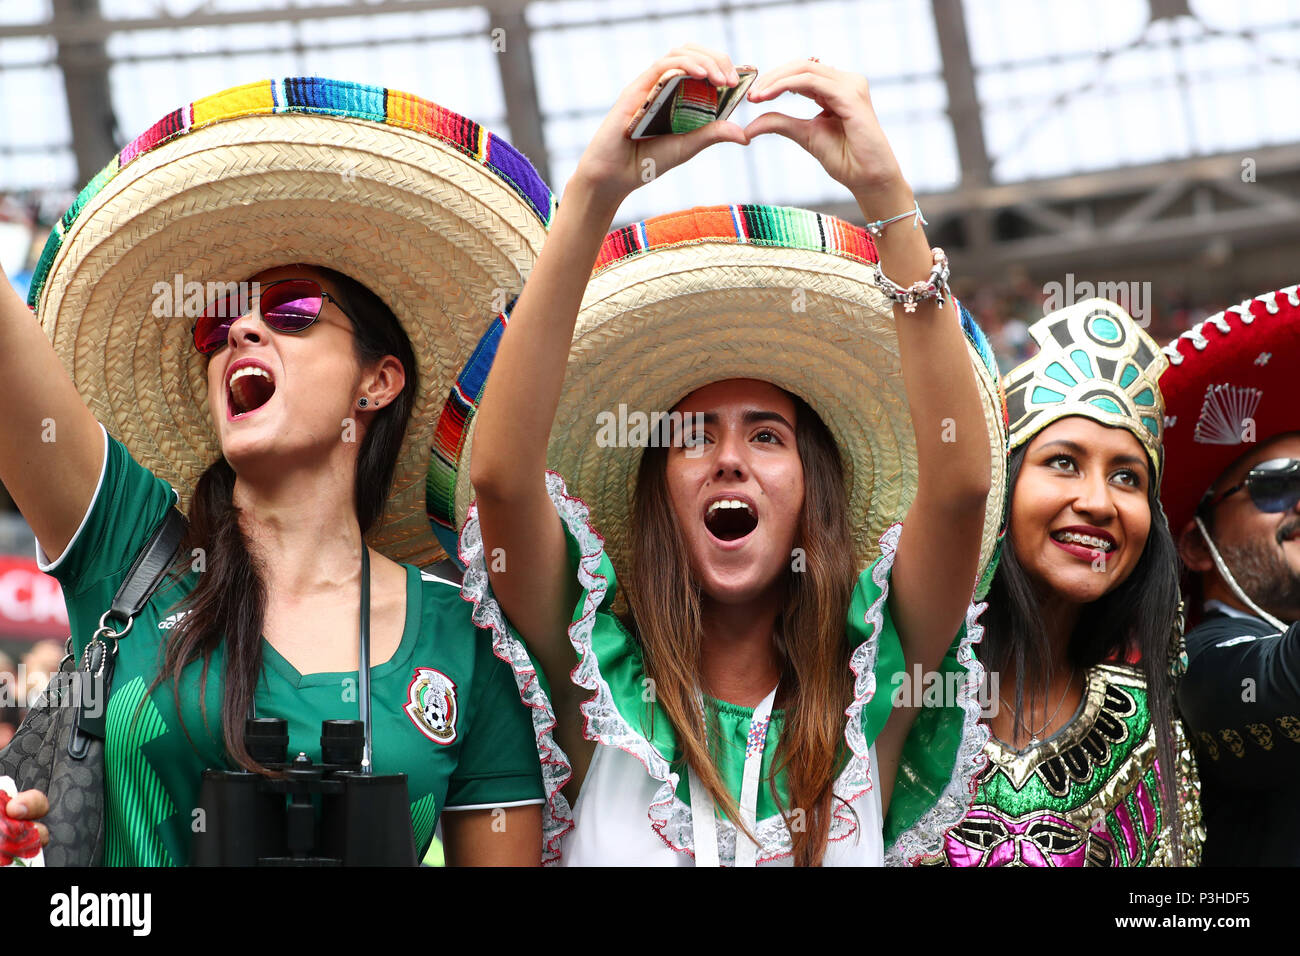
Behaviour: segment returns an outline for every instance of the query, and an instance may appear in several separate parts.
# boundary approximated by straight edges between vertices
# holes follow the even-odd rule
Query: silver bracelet
[[[920,209],[918,200],[914,200],[914,209],[890,218],[867,223],[865,228],[873,237],[878,238],[883,235],[884,227],[892,223],[906,218],[913,217],[913,229],[921,225],[928,225]]]
[[[878,262],[874,267],[875,283],[890,300],[903,305],[905,312],[914,313],[919,303],[932,298],[940,309],[944,306],[945,297],[951,295],[948,284],[950,272],[947,256],[941,248],[935,246],[932,251],[934,265],[927,280],[918,281],[905,288],[886,277]]]

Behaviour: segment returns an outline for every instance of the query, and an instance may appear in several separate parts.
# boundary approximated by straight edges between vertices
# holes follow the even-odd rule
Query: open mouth
[[[229,376],[227,385],[228,391],[228,404],[232,417],[238,417],[255,410],[266,404],[275,392],[275,383],[269,371],[259,365],[246,364],[236,368]]]
[[[1078,528],[1056,530],[1050,533],[1052,540],[1064,549],[1078,557],[1091,560],[1100,555],[1108,557],[1116,551],[1118,545],[1111,536],[1099,530],[1086,531]]]
[[[707,508],[704,519],[706,528],[715,538],[725,542],[735,541],[745,537],[754,531],[759,521],[752,505],[746,501],[736,498],[722,498],[712,501]]]

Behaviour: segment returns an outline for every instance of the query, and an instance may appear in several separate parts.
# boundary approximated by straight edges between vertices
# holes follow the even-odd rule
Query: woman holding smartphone
[[[548,788],[547,855],[570,864],[880,864],[886,843],[933,845],[965,809],[983,738],[975,698],[981,680],[969,646],[979,637],[971,595],[991,557],[1001,512],[1002,418],[986,342],[946,293],[941,253],[932,252],[915,220],[913,197],[873,114],[866,80],[808,60],[759,76],[748,96],[760,104],[788,92],[813,98],[824,110],[814,121],[767,113],[744,129],[720,121],[684,135],[632,142],[624,131],[659,79],[674,70],[725,88],[740,79],[726,55],[688,45],[657,61],[626,89],[585,152],[571,180],[546,245],[503,335],[460,466],[458,500],[478,499],[462,535],[466,593],[514,666],[523,696],[550,724],[541,749]],[[864,231],[813,212],[753,206],[692,210],[604,234],[649,161],[660,175],[715,142],[745,143],[766,132],[792,137],[850,190],[869,222],[901,215],[872,242]],[[913,672],[950,676],[948,697],[924,708],[900,686]],[[889,280],[914,287],[915,299],[896,306],[872,280],[876,259]],[[520,636],[546,673],[551,697],[543,697]],[[623,623],[615,576],[629,584]]]
[[[322,719],[355,719],[363,702],[358,661],[368,619],[374,772],[406,774],[415,852],[424,855],[440,819],[449,864],[536,864],[540,857],[541,784],[531,724],[505,665],[473,626],[456,587],[418,570],[440,555],[421,501],[432,436],[432,414],[491,317],[496,290],[517,288],[545,234],[552,198],[527,162],[510,146],[461,116],[399,91],[317,79],[263,81],[209,97],[174,113],[130,145],[88,186],[51,236],[32,287],[38,323],[8,285],[0,293],[0,364],[11,394],[0,447],[0,477],[37,535],[42,567],[62,582],[79,659],[137,554],[177,498],[188,507],[189,533],[172,574],[119,640],[106,717],[103,865],[184,865],[197,821],[217,810],[200,806],[200,778],[206,767],[262,770],[243,740],[245,716],[287,719],[290,755],[304,752],[319,764]],[[10,816],[39,821],[48,811],[47,795],[28,790],[7,803]]]

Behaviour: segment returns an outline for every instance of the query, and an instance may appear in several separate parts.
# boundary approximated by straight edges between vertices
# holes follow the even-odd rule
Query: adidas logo
[[[182,611],[171,614],[158,622],[158,629],[163,630],[167,630],[172,629],[178,625],[183,617],[190,612],[186,611]]]

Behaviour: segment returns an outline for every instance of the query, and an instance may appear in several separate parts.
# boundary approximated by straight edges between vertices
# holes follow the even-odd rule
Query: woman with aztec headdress
[[[813,61],[796,61],[759,77],[748,98],[762,104],[788,91],[817,101],[824,113],[810,121],[769,112],[744,129],[718,121],[686,134],[632,142],[623,131],[660,76],[679,71],[712,89],[736,85],[737,73],[723,54],[687,45],[656,62],[625,90],[581,158],[540,258],[502,336],[478,411],[458,439],[459,471],[444,481],[449,523],[468,511],[460,546],[477,623],[492,628],[543,733],[543,775],[548,789],[547,856],[571,864],[881,864],[886,820],[900,844],[933,847],[966,807],[985,734],[979,723],[980,668],[970,651],[979,634],[971,594],[993,555],[1002,508],[1004,418],[987,341],[946,291],[946,260],[926,243],[913,197],[874,114],[866,80]],[[744,143],[767,132],[793,138],[850,190],[878,235],[807,211],[748,205],[698,209],[649,220],[601,237],[649,163],[662,174],[714,142]],[[895,688],[914,669],[935,676],[946,692],[929,707],[890,706]],[[459,402],[482,388],[482,368],[462,376]],[[530,652],[549,680],[546,695]],[[461,422],[472,408],[447,412]]]
[[[1041,351],[1005,376],[1010,432],[1008,520],[978,652],[990,686],[989,738],[973,807],[945,838],[942,852],[922,855],[918,862],[968,866],[1104,866],[1197,865],[1201,838],[1196,768],[1174,708],[1173,688],[1180,666],[1181,623],[1175,549],[1160,501],[1164,407],[1157,380],[1168,363],[1157,346],[1120,306],[1102,299],[1092,299],[1048,314],[1029,329]]]
[[[188,535],[173,571],[116,644],[104,735],[103,846],[84,848],[89,862],[110,865],[182,865],[193,860],[194,823],[216,820],[199,787],[205,768],[267,771],[244,737],[246,715],[286,720],[287,752],[322,762],[322,721],[368,718],[372,733],[359,763],[365,773],[405,775],[410,819],[385,822],[419,860],[442,825],[447,863],[539,863],[543,792],[530,714],[520,704],[510,671],[475,629],[456,585],[419,570],[442,555],[425,513],[423,491],[436,410],[491,318],[495,291],[517,289],[543,242],[553,198],[527,161],[505,141],[442,107],[396,90],[313,78],[264,80],[207,97],[171,114],[125,148],[87,187],[49,239],[30,294],[37,321],[6,284],[0,299],[0,360],[11,393],[0,442],[0,477],[37,535],[42,568],[61,581],[72,627],[71,651],[86,666],[97,627],[138,553],[177,500],[189,513]],[[6,804],[11,815],[49,819],[51,862],[72,860],[78,808],[30,789]]]

